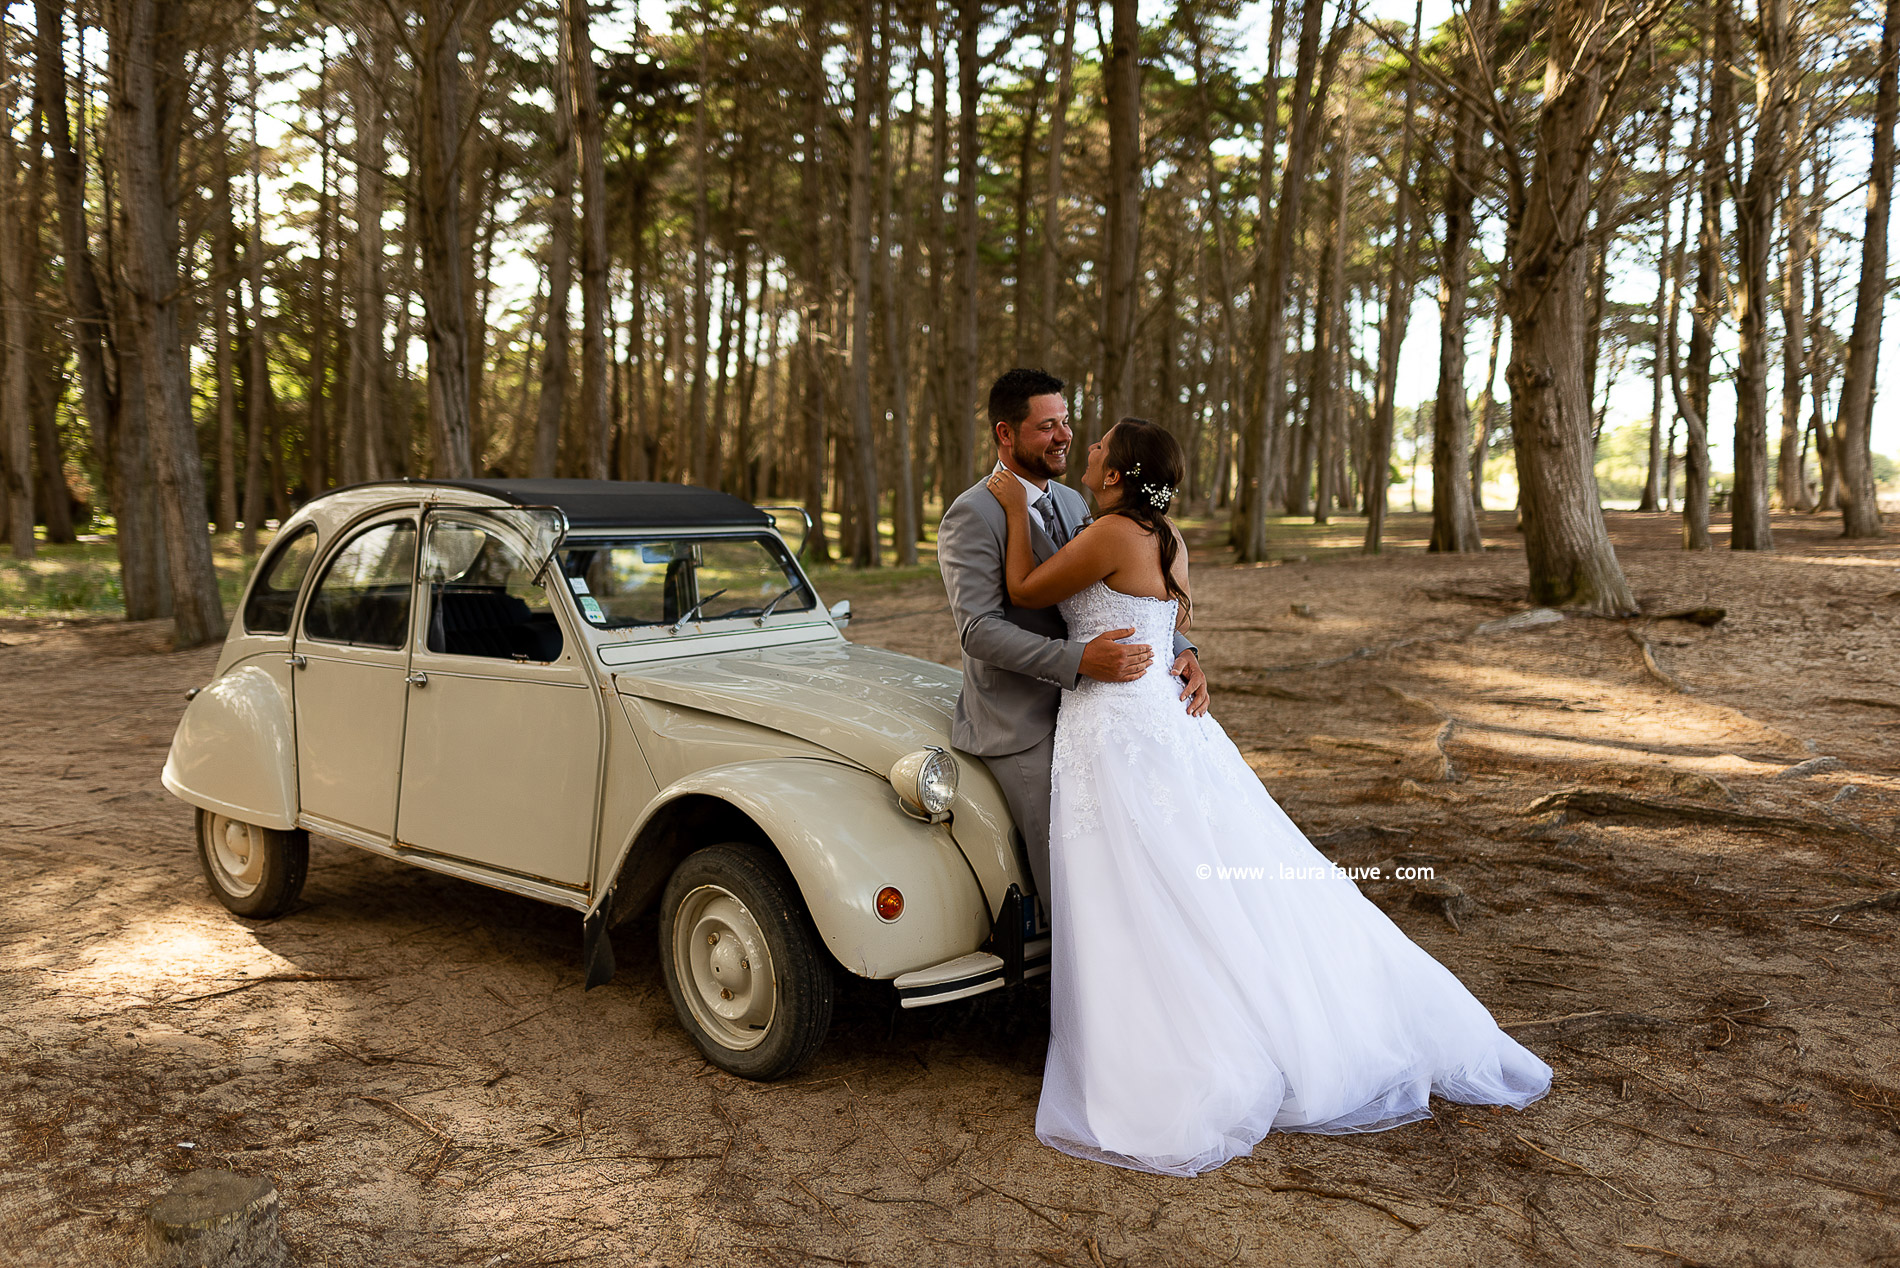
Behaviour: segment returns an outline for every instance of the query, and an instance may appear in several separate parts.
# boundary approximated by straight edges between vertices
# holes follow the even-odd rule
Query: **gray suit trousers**
[[[1054,735],[1052,731],[1030,748],[1016,753],[982,757],[984,762],[999,784],[1024,843],[1037,897],[1047,909],[1050,893],[1050,841],[1052,766]]]

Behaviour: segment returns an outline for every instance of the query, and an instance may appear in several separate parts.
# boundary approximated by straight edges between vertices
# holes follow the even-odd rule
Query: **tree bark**
[[[958,32],[957,55],[960,109],[958,125],[955,265],[956,321],[944,434],[942,487],[945,506],[972,483],[977,460],[978,364],[978,270],[979,232],[978,195],[981,154],[979,124],[981,101],[977,39],[982,23],[982,0],[958,0]]]
[[[238,516],[236,379],[232,342],[233,292],[237,275],[230,154],[232,139],[225,130],[231,118],[230,78],[220,58],[217,74],[221,122],[216,138],[218,150],[215,179],[214,282],[214,370],[217,386],[218,489],[215,524],[221,533],[235,530]]]
[[[1453,136],[1445,196],[1444,233],[1440,250],[1440,350],[1433,422],[1433,482],[1431,551],[1467,553],[1482,551],[1482,537],[1476,514],[1482,479],[1482,447],[1474,459],[1465,385],[1470,250],[1476,227],[1475,204],[1483,164],[1481,124],[1474,101],[1488,73],[1496,16],[1496,0],[1481,0],[1468,10],[1467,42],[1456,71],[1460,94],[1454,106]],[[1385,457],[1377,457],[1382,468],[1375,472],[1376,508],[1382,513]],[[1384,454],[1390,455],[1390,416],[1381,425]],[[1493,338],[1491,366],[1495,369],[1498,343]]]
[[[417,173],[413,194],[425,311],[424,332],[429,370],[430,473],[437,478],[466,479],[473,475],[467,329],[463,279],[462,186],[461,157],[463,122],[460,104],[462,20],[467,5],[457,0],[423,0],[417,39],[418,68]]]
[[[1054,369],[1060,344],[1057,335],[1057,317],[1061,288],[1061,264],[1063,240],[1062,206],[1068,115],[1073,97],[1074,45],[1078,0],[1062,0],[1062,44],[1059,56],[1055,102],[1051,113],[1043,204],[1039,298],[1041,306],[1036,338],[1041,363]]]
[[[893,475],[892,506],[893,541],[898,567],[916,565],[919,519],[916,498],[917,485],[910,414],[908,335],[908,296],[910,276],[914,266],[914,240],[908,231],[908,214],[901,225],[893,209],[893,190],[902,187],[908,212],[914,152],[915,128],[908,129],[906,166],[901,182],[894,168],[891,140],[893,122],[889,87],[891,34],[885,36],[876,89],[882,122],[879,139],[878,247],[874,277],[884,321],[882,333],[891,419],[890,456]],[[901,295],[892,254],[895,246],[901,253],[905,275]],[[892,33],[888,1],[883,7],[884,29]]]
[[[1596,487],[1590,386],[1583,377],[1582,354],[1589,255],[1585,248],[1592,128],[1603,103],[1603,0],[1556,0],[1551,11],[1550,44],[1528,185],[1513,193],[1511,267],[1504,299],[1511,320],[1512,348],[1506,376],[1510,391],[1531,599],[1538,604],[1573,607],[1606,614],[1633,613],[1637,604],[1609,542]]]
[[[1235,501],[1234,535],[1240,562],[1262,561],[1266,551],[1265,517],[1270,488],[1270,465],[1274,454],[1273,437],[1284,403],[1285,311],[1308,163],[1315,143],[1319,113],[1314,104],[1325,100],[1349,24],[1341,23],[1320,53],[1319,34],[1324,12],[1323,0],[1303,0],[1301,32],[1289,120],[1287,154],[1279,184],[1280,194],[1265,247],[1267,260],[1257,275],[1256,300],[1258,338],[1256,356],[1260,389],[1244,430],[1239,497]],[[1261,216],[1264,227],[1267,213],[1263,202]]]
[[[1786,239],[1782,275],[1783,343],[1781,353],[1780,431],[1776,479],[1778,501],[1784,510],[1806,511],[1812,508],[1812,491],[1806,478],[1803,422],[1801,412],[1807,356],[1808,325],[1805,280],[1807,247],[1807,200],[1801,192],[1798,159],[1790,175],[1784,218]]]
[[[342,455],[344,483],[386,479],[387,357],[385,339],[387,297],[384,270],[385,149],[384,96],[378,73],[384,62],[378,28],[372,24],[372,37],[363,42],[364,65],[353,82],[356,181],[355,186],[356,262],[349,374],[350,409]]]
[[[1843,537],[1859,540],[1883,535],[1872,471],[1870,437],[1883,316],[1888,290],[1888,233],[1895,159],[1895,123],[1900,111],[1900,0],[1887,0],[1884,11],[1865,221],[1862,237],[1862,263],[1853,328],[1846,347],[1845,367],[1836,427]]]
[[[550,170],[549,235],[546,256],[548,290],[531,474],[539,479],[556,475],[569,374],[569,303],[572,281],[574,215],[573,200],[577,155],[571,137],[572,115],[567,109],[557,109],[549,120],[554,132]],[[568,64],[563,60],[554,67],[556,102],[570,100]]]
[[[1111,0],[1112,34],[1104,70],[1109,134],[1107,185],[1104,354],[1102,386],[1104,432],[1133,410],[1135,391],[1135,332],[1140,304],[1137,282],[1139,260],[1142,164],[1140,34],[1136,0]]]
[[[1673,308],[1668,301],[1671,296],[1674,177],[1669,165],[1670,143],[1672,138],[1674,86],[1665,87],[1658,128],[1659,171],[1664,173],[1657,199],[1661,224],[1657,291],[1653,309],[1655,333],[1652,343],[1652,398],[1645,482],[1638,511],[1655,512],[1662,505],[1664,384],[1667,377],[1666,339],[1673,338]]]
[[[608,224],[601,114],[587,0],[563,0],[563,55],[568,67],[568,102],[581,182],[581,282],[583,317],[580,417],[586,478],[608,479],[611,426],[608,393]]]
[[[14,139],[14,110],[22,78],[15,75],[10,53],[11,25],[0,21],[0,124],[4,124],[4,135],[0,137],[0,294],[4,299],[4,364],[0,368],[0,506],[5,533],[16,559],[33,559],[36,553],[31,441],[32,437],[31,382],[34,370],[30,336],[34,299],[28,237],[32,216],[25,204],[26,187],[20,176],[22,154]]]
[[[850,370],[851,378],[851,457],[854,476],[852,492],[858,531],[852,545],[853,563],[860,567],[877,567],[880,561],[878,525],[879,476],[871,414],[871,301],[872,279],[871,234],[871,127],[879,93],[874,86],[876,26],[874,0],[857,0],[857,50],[850,134],[851,149],[848,198],[849,238],[848,259],[851,290]]]
[[[1794,48],[1797,39],[1789,23],[1788,0],[1759,0],[1754,28],[1756,61],[1756,110],[1750,169],[1735,198],[1737,272],[1735,305],[1739,310],[1739,347],[1736,371],[1735,480],[1730,547],[1735,550],[1773,550],[1770,504],[1772,481],[1768,458],[1767,398],[1770,288],[1769,263],[1786,176],[1786,130],[1797,73]]]
[[[174,644],[183,649],[222,637],[225,625],[207,529],[201,460],[191,417],[187,359],[181,338],[178,311],[180,288],[176,261],[179,195],[177,161],[186,85],[183,60],[187,6],[162,0],[111,0],[107,6],[113,79],[114,140],[119,150],[126,237],[124,271],[134,322],[133,334],[145,367],[146,411],[173,593]]]
[[[85,180],[79,151],[84,142],[75,143],[69,118],[63,46],[62,6],[54,0],[36,0],[35,85],[45,117],[51,150],[64,288],[73,316],[73,342],[82,402],[109,499],[118,522],[115,544],[121,567],[121,587],[128,619],[145,619],[159,614],[155,603],[161,588],[153,566],[151,542],[139,543],[141,518],[128,512],[118,472],[122,446],[117,437],[128,421],[121,416],[130,407],[141,430],[137,405],[128,406],[121,395],[127,386],[122,380],[116,390],[107,373],[106,348],[108,314],[91,249],[85,206]]]
[[[1413,299],[1416,253],[1412,216],[1413,173],[1412,168],[1418,59],[1422,32],[1423,1],[1416,5],[1408,60],[1399,167],[1397,172],[1392,253],[1388,266],[1386,309],[1382,326],[1369,451],[1365,460],[1365,499],[1367,522],[1362,549],[1371,555],[1381,552],[1395,416],[1399,353],[1406,335]],[[1461,416],[1441,443],[1435,426],[1434,459],[1434,547],[1439,541],[1437,503],[1465,501],[1464,482],[1457,477],[1469,444],[1468,423]],[[1462,408],[1463,387],[1464,297],[1461,278],[1456,327],[1458,361],[1456,403]],[[1441,363],[1439,399],[1444,399],[1444,367]],[[1450,178],[1453,184],[1470,179],[1461,173]],[[1468,270],[1468,261],[1459,260],[1458,271]],[[1441,361],[1446,346],[1441,330]],[[1441,327],[1447,323],[1441,312]]]
[[[267,389],[269,369],[262,294],[264,252],[261,199],[261,144],[258,131],[258,101],[261,95],[261,81],[257,67],[258,35],[255,15],[249,32],[248,73],[250,92],[250,203],[251,225],[247,245],[248,282],[250,291],[249,356],[245,393],[247,424],[241,551],[251,557],[259,550],[259,529],[266,515],[266,451],[268,438],[275,430],[268,415],[272,398]],[[126,178],[129,187],[132,178],[128,171]]]
[[[1683,549],[1710,549],[1709,518],[1710,497],[1707,428],[1718,295],[1726,284],[1721,211],[1726,185],[1725,146],[1733,128],[1732,31],[1727,0],[1714,5],[1714,21],[1709,68],[1709,104],[1699,160],[1702,172],[1701,215],[1698,244],[1698,272],[1687,367],[1687,394],[1678,387],[1677,404],[1684,426]]]

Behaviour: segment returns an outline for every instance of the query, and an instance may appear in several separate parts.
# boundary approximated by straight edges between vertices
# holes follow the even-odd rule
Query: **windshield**
[[[585,619],[596,628],[609,629],[642,626],[670,626],[688,617],[692,622],[812,611],[817,598],[780,542],[773,537],[712,537],[568,542],[559,553],[561,571]]]

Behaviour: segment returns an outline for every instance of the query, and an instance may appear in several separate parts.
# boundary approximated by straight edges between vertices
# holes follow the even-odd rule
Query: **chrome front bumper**
[[[893,979],[902,1008],[908,1009],[965,999],[1050,972],[1051,940],[1049,936],[1029,937],[1034,931],[1025,918],[1028,902],[1012,884],[997,917],[987,949],[975,951],[946,962],[902,974]]]

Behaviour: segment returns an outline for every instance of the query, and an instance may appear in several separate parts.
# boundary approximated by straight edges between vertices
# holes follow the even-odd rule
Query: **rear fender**
[[[295,827],[297,791],[294,717],[289,696],[268,668],[254,661],[233,667],[191,699],[176,732],[161,777],[168,791],[190,805],[263,827],[285,830]]]

